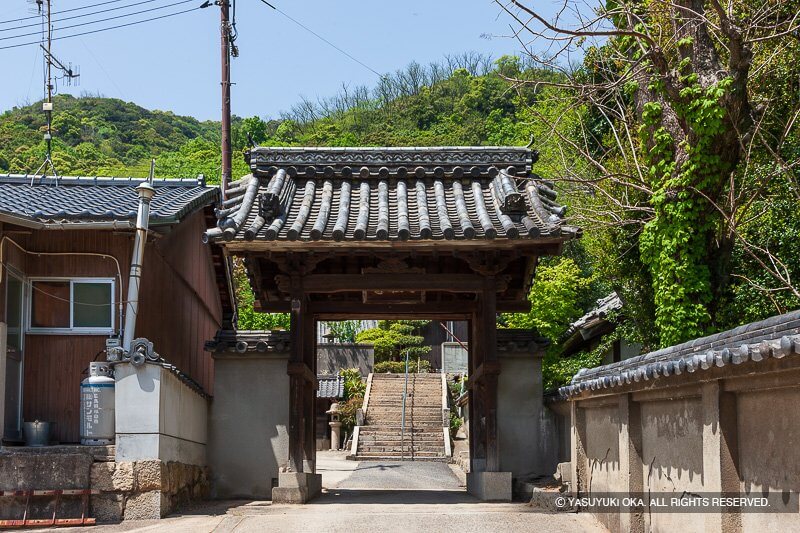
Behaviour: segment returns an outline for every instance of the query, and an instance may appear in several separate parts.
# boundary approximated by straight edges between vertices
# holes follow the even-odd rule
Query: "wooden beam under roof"
[[[436,291],[460,293],[471,293],[481,291],[484,286],[484,278],[478,275],[470,274],[417,274],[372,273],[368,274],[310,274],[303,278],[303,292],[308,293],[331,293],[361,291]],[[279,286],[289,283],[289,276],[276,276],[276,282]],[[504,291],[507,284],[498,279],[497,288],[498,293]]]

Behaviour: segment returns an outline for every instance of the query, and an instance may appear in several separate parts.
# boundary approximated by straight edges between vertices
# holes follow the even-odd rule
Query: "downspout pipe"
[[[135,328],[139,306],[139,296],[143,261],[149,223],[150,202],[155,195],[155,190],[149,181],[144,181],[136,189],[139,196],[139,201],[136,225],[136,231],[129,275],[122,348],[126,353],[130,351],[131,344],[134,338]]]

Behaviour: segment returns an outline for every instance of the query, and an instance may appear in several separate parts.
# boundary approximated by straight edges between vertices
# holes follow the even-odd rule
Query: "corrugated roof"
[[[0,174],[0,216],[18,224],[33,226],[56,226],[108,222],[118,223],[122,226],[134,227],[139,197],[134,189],[144,180],[131,178],[89,177],[45,177],[16,174]],[[197,179],[153,180],[156,194],[151,203],[150,226],[174,224],[198,208],[214,202],[218,197],[218,188],[206,186],[203,177]]]
[[[252,174],[233,184],[229,190],[229,197],[218,211],[219,226],[206,232],[207,240],[270,241],[379,241],[434,240],[568,238],[577,234],[578,230],[563,223],[565,208],[557,203],[552,183],[530,174],[535,153],[523,147],[441,147],[434,148],[255,148],[250,155]]]

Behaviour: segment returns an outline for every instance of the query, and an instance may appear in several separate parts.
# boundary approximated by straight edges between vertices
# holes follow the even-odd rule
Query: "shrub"
[[[451,438],[454,438],[459,429],[463,424],[464,420],[455,413],[451,411],[450,414],[450,432]]]
[[[428,321],[401,320],[397,321],[380,320],[377,328],[368,329],[357,334],[357,342],[373,345],[376,361],[399,361],[404,360],[407,352],[411,360],[421,357],[430,352],[430,346],[424,346],[424,337],[418,333],[430,322]]]
[[[348,321],[344,321],[328,322],[329,331],[337,343],[355,343],[358,333],[362,332],[361,322],[356,320],[352,320]]]
[[[374,365],[374,373],[405,373],[405,361],[382,361]],[[409,360],[409,373],[429,373],[431,369],[430,361],[424,360],[413,361]]]
[[[339,419],[342,424],[342,428],[344,432],[351,434],[356,424],[356,416],[357,410],[361,408],[363,404],[363,396],[353,396],[346,401],[339,404]]]
[[[359,396],[363,398],[366,389],[366,385],[363,380],[359,369],[353,368],[349,369],[341,369],[339,375],[344,378],[344,399],[346,400]]]

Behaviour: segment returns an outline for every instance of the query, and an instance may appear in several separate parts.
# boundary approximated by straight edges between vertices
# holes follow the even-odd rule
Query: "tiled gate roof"
[[[535,153],[523,147],[445,147],[441,148],[255,148],[250,155],[252,173],[232,185],[218,215],[218,227],[206,232],[206,240],[325,241],[377,241],[560,238],[574,236],[579,230],[563,223],[565,208],[557,203],[552,183],[530,174]]]

